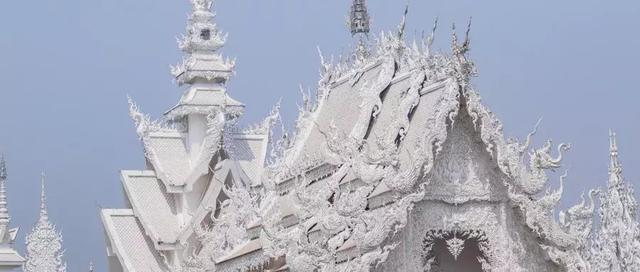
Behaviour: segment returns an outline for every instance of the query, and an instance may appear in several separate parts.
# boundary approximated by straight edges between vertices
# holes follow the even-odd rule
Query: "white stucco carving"
[[[225,85],[234,66],[216,54],[225,41],[213,22],[212,1],[192,0],[193,12],[181,47],[185,52],[185,63],[173,70],[179,84],[188,87],[177,106],[168,111],[162,121],[152,121],[130,101],[130,112],[144,146],[149,169],[122,173],[130,209],[102,211],[110,255],[119,270],[131,271],[141,270],[132,258],[144,256],[145,264],[163,271],[493,271],[599,271],[617,265],[620,271],[632,271],[637,259],[636,201],[622,183],[617,156],[612,156],[610,188],[600,208],[604,225],[593,234],[596,190],[590,191],[581,203],[564,211],[557,211],[568,174],[552,180],[548,171],[562,171],[562,159],[571,146],[547,141],[537,148],[532,143],[539,123],[523,141],[505,137],[501,122],[482,102],[471,80],[478,72],[469,55],[471,21],[461,42],[453,26],[450,55],[431,50],[438,21],[426,39],[406,44],[404,34],[408,7],[397,31],[368,38],[366,2],[354,0],[350,24],[356,38],[353,55],[334,62],[320,54],[320,77],[315,97],[304,92],[293,132],[287,131],[281,121],[278,105],[260,124],[242,129],[235,124],[245,106],[229,97]],[[280,139],[273,138],[276,125],[281,125]],[[620,227],[626,224],[634,226],[621,235]],[[136,186],[143,183],[154,190],[139,190]],[[163,202],[155,206],[140,199]],[[622,256],[614,256],[618,249],[626,253]],[[625,240],[625,247],[615,246]]]

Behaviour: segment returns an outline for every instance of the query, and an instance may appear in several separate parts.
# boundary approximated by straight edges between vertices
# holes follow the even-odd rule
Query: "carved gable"
[[[556,265],[550,262],[537,242],[537,236],[526,226],[522,214],[508,199],[507,190],[508,177],[501,172],[492,157],[488,152],[463,105],[449,132],[441,151],[437,155],[432,172],[426,178],[426,191],[424,200],[416,203],[408,218],[407,225],[398,236],[390,240],[387,244],[398,243],[385,262],[377,271],[518,271],[561,271]]]
[[[496,164],[488,153],[484,144],[476,131],[466,110],[462,110],[453,125],[440,153],[436,157],[434,168],[427,179],[426,199],[440,200],[450,204],[458,204],[470,201],[501,201],[506,199],[506,189],[504,185],[505,176],[499,170]]]

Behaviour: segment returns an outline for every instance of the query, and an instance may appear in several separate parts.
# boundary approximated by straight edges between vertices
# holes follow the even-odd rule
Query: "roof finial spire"
[[[434,41],[435,37],[435,33],[437,29],[438,25],[438,17],[436,17],[430,34],[429,35],[426,39],[426,45],[429,50],[430,51]]]
[[[225,45],[227,36],[221,32],[213,21],[215,14],[212,9],[214,0],[191,0],[193,10],[188,22],[186,34],[178,41],[180,49],[186,53],[183,62],[177,65],[172,67],[172,73],[176,78],[178,84],[192,84],[196,82],[215,83],[225,83],[230,79],[235,63],[232,61],[223,59],[218,50]]]
[[[613,130],[609,130],[610,144],[610,170],[609,168],[610,173],[616,175],[621,173],[621,167],[618,158],[618,150],[616,134]]]
[[[1,154],[0,157],[0,180],[6,180],[7,176],[6,161],[5,162],[4,154]]]
[[[409,3],[408,0],[403,15],[401,23],[398,28],[398,35],[399,39],[402,39],[404,37],[406,25],[406,21],[409,10]]]
[[[349,21],[351,33],[354,37],[357,34],[363,34],[366,36],[370,31],[370,19],[367,8],[366,0],[353,0],[350,15],[350,21]]]
[[[454,55],[460,57],[464,57],[465,54],[469,51],[470,47],[470,31],[471,27],[472,17],[469,17],[465,34],[465,38],[462,44],[460,46],[458,43],[458,38],[456,32],[456,27],[455,22],[452,26],[452,50]]]
[[[45,186],[45,174],[43,171],[41,174],[41,197],[40,202],[41,200],[40,209],[40,220],[48,220],[48,214],[46,206]]]
[[[6,166],[6,162],[4,158],[4,155],[0,155],[0,226],[4,226],[4,227],[8,226],[10,222],[10,218],[7,204],[6,187],[7,171]]]

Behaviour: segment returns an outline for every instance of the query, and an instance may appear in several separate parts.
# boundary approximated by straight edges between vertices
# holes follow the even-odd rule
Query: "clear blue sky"
[[[143,154],[127,112],[126,95],[130,94],[145,111],[157,116],[176,102],[182,91],[172,83],[169,67],[181,58],[175,38],[184,31],[189,7],[188,1],[128,0],[38,0],[34,1],[5,1],[0,9],[0,151],[6,154],[9,164],[9,202],[14,224],[22,227],[17,242],[23,250],[24,236],[37,219],[40,171],[47,171],[50,219],[63,231],[69,271],[85,271],[89,260],[95,260],[100,272],[106,270],[103,232],[97,207],[124,207],[118,173],[119,169],[138,169],[143,167]],[[574,143],[566,163],[570,170],[564,204],[575,203],[581,190],[605,184],[607,173],[608,127],[617,130],[627,180],[636,184],[640,176],[640,146],[634,142],[640,139],[638,74],[640,59],[640,2],[583,0],[563,1],[490,1],[412,0],[407,28],[412,37],[429,30],[436,15],[441,20],[436,43],[441,50],[449,52],[450,23],[465,24],[469,16],[473,16],[471,55],[477,63],[481,75],[474,81],[485,102],[503,121],[507,135],[525,136],[539,117],[544,117],[537,144],[546,138]],[[248,106],[245,122],[257,122],[281,96],[287,121],[295,118],[299,84],[313,88],[318,78],[319,62],[316,45],[328,54],[346,53],[352,40],[345,27],[349,0],[219,0],[217,6],[219,26],[231,35],[224,51],[226,56],[237,57],[237,73],[229,87],[231,95]],[[369,0],[374,30],[394,30],[400,20],[406,1]]]

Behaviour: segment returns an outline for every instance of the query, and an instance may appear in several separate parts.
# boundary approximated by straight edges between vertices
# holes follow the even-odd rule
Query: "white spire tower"
[[[41,198],[39,219],[32,231],[26,238],[27,256],[27,261],[24,266],[24,272],[66,272],[66,264],[62,260],[64,251],[62,248],[62,236],[56,229],[54,225],[50,223],[46,206],[45,185],[45,177],[42,173],[41,182]]]
[[[227,36],[219,31],[216,25],[213,21],[215,14],[212,10],[213,0],[191,0],[192,4],[192,11],[186,33],[179,43],[179,47],[186,55],[184,61],[172,69],[173,74],[180,85],[185,84],[203,83],[203,82],[224,84],[230,79],[235,65],[234,61],[224,60],[217,51],[224,46]]]
[[[637,219],[637,202],[634,196],[634,192],[631,186],[625,183],[622,174],[622,168],[618,158],[618,148],[616,136],[614,132],[610,131],[610,159],[608,189],[601,195],[600,218],[600,227],[595,234],[592,257],[592,268],[596,271],[609,271],[613,272],[632,271],[640,271],[640,232]]]
[[[3,155],[0,158],[0,271],[10,271],[15,268],[22,266],[25,259],[16,252],[12,247],[14,242],[19,228],[10,229],[10,217],[7,202],[6,190],[7,174],[6,162]]]
[[[189,86],[178,104],[166,113],[167,118],[175,120],[186,120],[188,135],[188,141],[190,157],[194,161],[198,159],[201,153],[202,145],[207,129],[207,117],[215,112],[224,112],[224,120],[234,120],[243,114],[244,105],[228,96],[226,89],[226,84],[234,71],[235,61],[224,59],[219,51],[225,44],[227,35],[222,33],[213,21],[215,14],[212,10],[214,0],[191,0],[192,10],[186,32],[179,44],[180,49],[186,54],[182,63],[172,68],[172,72],[178,84]]]

